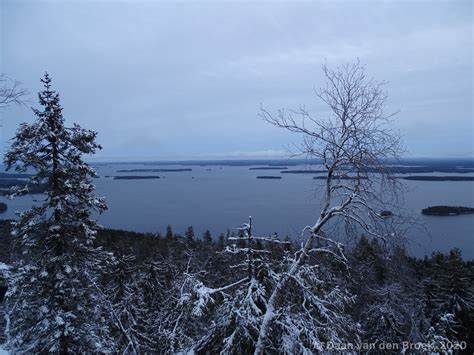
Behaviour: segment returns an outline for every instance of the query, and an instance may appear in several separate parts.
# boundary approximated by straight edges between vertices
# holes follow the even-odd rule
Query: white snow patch
[[[10,267],[8,265],[1,262],[0,263],[0,271],[4,270],[8,270]]]
[[[5,350],[3,348],[1,344],[0,345],[0,355],[9,355],[9,353]]]

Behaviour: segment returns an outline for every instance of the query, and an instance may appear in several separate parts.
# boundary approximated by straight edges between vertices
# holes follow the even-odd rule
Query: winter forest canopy
[[[316,118],[306,109],[270,111],[263,106],[259,116],[269,124],[294,133],[302,142],[294,153],[318,161],[324,172],[323,200],[320,208],[302,229],[297,242],[272,235],[255,235],[251,216],[248,221],[236,221],[237,229],[217,236],[196,236],[191,226],[183,235],[175,234],[170,225],[165,234],[145,234],[101,228],[92,216],[107,209],[106,199],[95,194],[94,171],[83,159],[101,149],[95,132],[68,122],[63,116],[60,98],[48,73],[41,80],[44,87],[38,96],[40,109],[33,109],[34,122],[21,124],[3,160],[8,169],[30,174],[28,185],[12,188],[11,197],[29,193],[30,187],[40,187],[43,193],[32,208],[20,213],[18,220],[1,222],[2,263],[0,273],[6,294],[1,306],[4,317],[4,347],[12,353],[113,353],[136,354],[152,353],[247,354],[305,354],[329,351],[411,351],[448,353],[460,350],[474,351],[473,285],[474,264],[462,259],[460,251],[456,249],[447,254],[437,253],[423,260],[411,257],[405,250],[404,231],[407,219],[398,203],[404,186],[387,164],[400,158],[403,148],[400,137],[390,124],[396,113],[387,111],[384,84],[368,77],[364,66],[357,61],[337,68],[322,67],[327,81],[316,94],[332,114]],[[21,93],[16,86],[5,92],[12,97],[0,102],[7,104],[21,100]],[[342,243],[340,232],[351,238],[351,243]]]

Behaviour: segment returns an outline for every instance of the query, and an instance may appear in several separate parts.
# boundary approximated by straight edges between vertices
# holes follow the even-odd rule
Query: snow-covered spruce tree
[[[201,280],[206,272],[201,269],[199,264],[192,249],[188,249],[180,258],[187,258],[187,264],[183,270],[180,265],[177,266],[174,262],[175,256],[169,258],[164,262],[168,267],[163,295],[154,311],[153,334],[157,348],[153,350],[156,353],[169,353],[173,354],[183,351],[192,347],[206,329],[208,318],[203,313],[204,304],[213,301],[200,291],[207,289],[204,285]],[[187,243],[182,243],[183,247],[187,248]]]
[[[377,239],[370,241],[364,237],[358,241],[357,245],[351,253],[351,260],[350,264],[351,270],[350,277],[351,289],[357,298],[352,309],[354,319],[362,325],[361,336],[364,343],[400,343],[407,340],[418,342],[422,340],[420,329],[423,325],[422,306],[419,297],[419,286],[414,275],[415,271],[410,264],[410,261],[403,250],[397,250],[391,254],[387,253]]]
[[[16,272],[11,282],[6,299],[7,315],[7,346],[14,353],[78,353],[103,351],[110,347],[107,325],[102,324],[101,300],[94,284],[101,260],[99,250],[94,248],[93,243],[98,226],[91,216],[92,211],[102,212],[106,207],[104,200],[95,196],[92,180],[96,173],[82,160],[82,154],[94,154],[100,147],[96,142],[96,132],[86,130],[75,124],[70,129],[65,126],[59,95],[52,89],[50,76],[46,73],[43,78],[44,90],[39,93],[39,100],[42,110],[32,109],[37,119],[31,124],[21,124],[5,157],[5,167],[21,172],[32,171],[31,183],[43,189],[45,198],[41,203],[20,214],[18,221],[14,225],[14,234],[20,249],[19,260],[15,261]]]
[[[326,118],[315,118],[303,107],[298,111],[279,111],[277,116],[262,108],[261,117],[272,125],[303,135],[303,141],[300,152],[321,165],[326,172],[321,185],[322,204],[315,222],[305,227],[302,234],[304,242],[302,247],[281,277],[269,297],[259,330],[259,334],[255,354],[262,354],[271,344],[270,337],[283,312],[287,309],[285,304],[281,302],[281,296],[304,265],[309,253],[332,255],[336,259],[342,259],[342,247],[335,241],[340,236],[335,226],[343,225],[354,226],[368,236],[388,240],[398,236],[387,228],[394,226],[381,215],[382,210],[395,209],[393,196],[397,188],[397,181],[391,177],[391,169],[386,165],[398,158],[401,151],[400,140],[397,134],[392,131],[389,126],[391,116],[384,113],[387,95],[382,91],[382,84],[366,77],[365,68],[357,62],[332,70],[323,65],[323,70],[327,80],[327,85],[316,93],[318,98],[329,107],[331,114]],[[341,252],[337,254],[326,247],[331,245]],[[391,220],[395,220],[396,210]],[[321,247],[321,242],[327,245]]]
[[[146,352],[150,352],[154,345],[151,332],[151,319],[148,317],[153,313],[152,304],[145,296],[149,296],[144,284],[144,276],[142,271],[137,264],[135,256],[126,254],[120,254],[115,256],[113,265],[106,277],[107,286],[105,300],[108,312],[108,319],[110,319],[111,331],[114,342],[114,348],[115,352],[125,354],[138,354]]]
[[[367,305],[365,312],[362,315],[362,323],[364,331],[366,332],[367,342],[376,344],[383,343],[400,343],[406,339],[404,317],[406,313],[404,307],[406,307],[403,288],[395,282],[373,287],[369,289],[371,294],[371,303]]]
[[[427,318],[430,322],[432,327],[429,331],[429,335],[432,339],[436,334],[436,329],[443,329],[443,333],[450,341],[457,340],[467,340],[469,349],[474,348],[472,337],[472,328],[474,309],[474,290],[473,283],[472,266],[462,260],[460,249],[452,249],[448,255],[437,253],[433,255],[428,267],[429,275],[422,280],[426,305],[425,309]]]
[[[277,238],[267,237],[269,238],[254,236],[252,232],[252,221],[250,217],[249,222],[244,224],[239,228],[239,235],[227,238],[231,245],[226,248],[225,252],[238,257],[237,264],[231,266],[238,280],[218,290],[202,286],[195,290],[199,298],[197,304],[198,312],[203,312],[202,308],[206,307],[209,301],[214,302],[213,294],[219,294],[221,299],[216,311],[216,321],[210,332],[199,343],[195,349],[196,352],[235,354],[253,352],[258,334],[258,330],[265,307],[267,295],[275,283],[277,275],[269,257],[269,253],[264,247],[262,242],[281,243]]]
[[[237,263],[231,267],[235,274],[233,282],[218,288],[210,288],[198,284],[193,293],[198,297],[195,305],[200,314],[210,304],[215,306],[214,324],[209,333],[192,349],[199,353],[218,353],[229,354],[252,353],[256,347],[261,326],[268,306],[269,298],[281,278],[285,276],[288,265],[293,259],[287,244],[274,236],[268,237],[257,237],[252,234],[252,221],[241,226],[239,235],[227,238],[232,244],[225,249],[232,255],[240,255]],[[308,260],[292,277],[288,284],[288,289],[281,291],[279,301],[283,305],[278,315],[278,320],[269,336],[267,349],[292,353],[316,352],[324,349],[323,344],[329,341],[338,343],[350,341],[348,334],[357,334],[354,324],[349,317],[345,315],[345,305],[352,300],[343,288],[334,286],[338,283],[329,265],[314,264],[314,260]]]
[[[356,345],[359,341],[359,329],[350,316],[349,307],[354,301],[354,297],[347,289],[348,284],[344,277],[345,271],[345,263],[335,253],[335,260],[309,252],[305,261],[289,280],[285,289],[281,291],[278,301],[279,308],[275,310],[276,323],[272,324],[270,335],[268,335],[266,349],[283,350],[286,354],[299,353],[312,353],[325,352],[327,343],[338,344],[344,344],[351,343]],[[281,272],[279,280],[283,277],[299,252],[287,260],[286,269]]]

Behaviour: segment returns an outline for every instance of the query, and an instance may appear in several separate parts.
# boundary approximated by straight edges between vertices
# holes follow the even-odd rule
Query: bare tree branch
[[[24,105],[26,102],[25,97],[28,93],[27,90],[21,87],[21,83],[8,78],[5,74],[0,74],[0,110],[6,107],[11,104]]]

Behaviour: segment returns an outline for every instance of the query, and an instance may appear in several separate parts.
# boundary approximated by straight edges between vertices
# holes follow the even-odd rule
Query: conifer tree
[[[468,265],[462,259],[460,249],[452,249],[448,255],[437,253],[433,255],[429,268],[429,276],[423,280],[424,290],[426,298],[426,317],[429,319],[433,329],[430,330],[430,336],[433,337],[433,331],[442,328],[447,337],[451,340],[455,339],[459,340],[468,339],[472,348],[472,340],[469,336],[472,325],[472,317],[474,310],[474,291],[472,286],[473,282],[472,274],[470,274]]]
[[[41,80],[45,88],[38,94],[41,110],[33,109],[36,120],[30,124],[21,124],[5,157],[6,169],[14,168],[18,172],[32,171],[31,184],[40,186],[45,196],[43,202],[20,214],[13,231],[21,252],[9,289],[6,302],[7,314],[7,345],[13,353],[78,353],[102,351],[110,346],[107,326],[102,323],[101,301],[95,282],[100,262],[100,250],[92,246],[98,226],[91,216],[93,212],[101,212],[107,208],[104,199],[95,196],[92,180],[96,172],[82,160],[82,154],[93,154],[102,147],[96,143],[96,132],[84,129],[76,124],[69,128],[65,126],[59,94],[52,89],[50,76],[46,73]]]
[[[172,240],[174,235],[173,236],[173,232],[172,229],[170,225],[168,225],[166,229],[166,231],[165,238],[169,241],[171,241]]]
[[[293,258],[285,249],[288,249],[287,242],[282,241],[275,235],[267,237],[256,237],[252,231],[252,224],[251,220],[239,228],[238,236],[228,237],[230,244],[225,250],[228,254],[237,256],[236,263],[230,267],[238,280],[218,288],[210,288],[199,284],[194,291],[196,297],[195,306],[201,314],[206,309],[216,308],[215,322],[210,330],[193,349],[198,353],[218,353],[231,354],[252,353],[256,347],[260,326],[269,303],[269,296]],[[342,343],[351,340],[347,334],[351,332],[356,333],[354,323],[344,313],[345,306],[352,301],[350,295],[341,287],[336,287],[335,278],[330,268],[323,268],[309,260],[292,278],[288,290],[282,291],[282,298],[288,306],[280,313],[278,323],[273,326],[269,341],[272,349],[279,349],[285,353],[309,353],[322,350],[324,342]]]
[[[122,254],[115,257],[115,261],[108,278],[109,286],[107,289],[107,298],[111,304],[109,309],[109,316],[115,344],[115,351],[119,353],[136,354],[149,351],[154,342],[148,334],[151,328],[148,316],[153,310],[148,308],[152,302],[145,302],[145,288],[143,282],[143,273],[138,270],[135,256]]]
[[[226,239],[223,233],[221,233],[218,238],[217,243],[217,249],[220,251],[224,249],[226,244]]]
[[[208,245],[212,244],[213,241],[212,238],[211,234],[209,230],[206,230],[203,235],[203,242]]]
[[[184,235],[186,242],[190,244],[194,243],[194,239],[195,235],[194,234],[194,230],[192,226],[189,226],[186,230]]]

